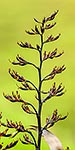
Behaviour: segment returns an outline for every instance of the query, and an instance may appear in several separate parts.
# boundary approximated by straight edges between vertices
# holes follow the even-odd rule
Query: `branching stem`
[[[34,144],[37,150],[37,145],[36,140],[34,136],[31,131],[25,130],[25,132],[29,133],[31,136],[34,142]]]
[[[39,68],[34,64],[30,62],[28,62],[28,64],[33,66],[34,67],[38,70]]]
[[[35,84],[30,81],[30,80],[26,80],[26,82],[31,84],[35,89],[38,93],[38,90],[36,86],[34,85]]]
[[[38,94],[38,101],[39,99],[38,103],[39,101],[38,108],[38,149],[36,150],[40,150],[41,140],[41,112],[42,108],[41,97],[41,91],[42,81],[41,83],[42,77],[41,73],[42,63],[42,56],[43,42],[43,34],[39,35],[41,36],[41,47],[39,52],[40,60],[40,66],[38,71],[39,77],[39,81]]]
[[[33,109],[36,115],[36,118],[38,116],[36,108],[30,103],[27,102],[27,105],[30,105]]]

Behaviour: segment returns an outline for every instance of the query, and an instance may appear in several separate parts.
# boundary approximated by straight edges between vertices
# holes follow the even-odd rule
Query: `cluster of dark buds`
[[[7,121],[6,125],[5,123],[1,123],[2,126],[10,128],[16,129],[16,131],[20,132],[24,132],[25,131],[24,127],[21,122],[17,123],[18,122],[15,123],[11,121],[10,122],[7,118],[6,122]],[[8,131],[8,130],[7,129],[7,131]],[[7,132],[6,131],[6,133],[7,133]],[[12,137],[12,134],[11,135]]]
[[[55,96],[62,96],[64,93],[63,89],[64,91],[64,87],[62,87],[62,82],[56,89],[56,85],[55,81],[52,88],[49,88],[51,89],[47,92],[48,94],[42,101],[42,103],[46,101],[52,97]]]
[[[28,62],[24,59],[18,55],[16,57],[17,62],[13,61],[13,62],[10,61],[13,65],[17,65],[24,66],[28,64]]]
[[[26,42],[27,43],[19,42],[21,43],[17,42],[18,45],[24,48],[36,49],[32,46],[32,45]]]
[[[17,140],[13,142],[12,142],[4,147],[3,148],[3,144],[4,143],[0,144],[0,149],[2,150],[6,150],[11,148],[15,146],[18,142],[18,140]]]
[[[51,118],[50,117],[50,116],[46,118],[46,123],[45,127],[48,128],[52,127],[55,123],[61,120],[65,120],[63,119],[67,118],[68,114],[67,115],[62,117],[61,113],[59,116],[58,111],[57,109],[55,110],[54,111]]]
[[[54,51],[50,52],[48,52],[48,55],[46,51],[44,52],[43,57],[43,61],[44,61],[50,58],[51,59],[58,57],[59,57],[65,52],[62,52],[58,54],[57,53],[57,47]]]
[[[52,42],[56,40],[60,37],[61,34],[60,34],[55,37],[51,35],[46,39],[47,40],[43,42],[45,43]]]
[[[13,70],[11,72],[11,69],[9,69],[9,73],[13,78],[19,82],[21,82],[22,86],[18,87],[20,86],[17,87],[20,88],[22,90],[35,90],[36,89],[35,85],[31,82],[27,80],[22,76],[21,76],[16,72]],[[32,84],[33,87],[32,87],[26,82],[30,82],[28,83]]]
[[[17,140],[13,142],[12,142],[6,146],[4,148],[2,143],[1,145],[0,143],[0,149],[4,150],[9,149],[15,146],[19,141],[23,144],[29,144],[36,145],[36,142],[34,137],[32,133],[32,132],[27,129],[25,129],[25,128],[21,122],[17,123],[18,122],[15,123],[11,121],[7,120],[6,121],[7,123],[6,124],[1,121],[0,125],[1,123],[1,126],[8,128],[7,129],[0,133],[0,138],[3,137],[9,137],[14,138],[17,134],[22,133],[24,133],[23,138],[25,140],[23,140],[20,138]],[[10,128],[11,128],[15,130],[14,132],[9,134],[8,132]],[[27,132],[31,137],[31,138],[26,134]]]
[[[45,76],[42,80],[43,81],[49,80],[54,78],[56,74],[60,74],[62,72],[67,68],[63,65],[64,66],[59,67],[55,66],[51,72],[51,73]]]
[[[6,95],[4,92],[3,94],[6,99],[12,102],[24,102],[21,98],[20,94],[18,92],[17,90],[15,95],[13,91],[12,93],[12,97],[11,95]]]
[[[64,116],[63,116],[60,114],[58,114],[58,110],[57,109],[53,111],[51,118],[50,117],[49,115],[46,119],[46,125],[45,123],[44,127],[41,128],[41,133],[42,135],[42,131],[45,129],[48,129],[52,127],[56,122],[63,120],[67,118],[68,114]],[[37,126],[33,125],[32,124],[30,129],[33,130],[37,130]]]
[[[18,73],[13,70],[12,72],[10,68],[9,70],[9,74],[15,79],[20,82],[25,82],[25,81],[24,77],[19,75]]]
[[[36,42],[36,46],[33,45],[27,41],[25,42],[17,42],[17,43],[21,48],[30,49],[34,51],[35,49],[37,54],[38,51],[39,60],[38,58],[38,60],[39,64],[37,66],[35,63],[31,62],[28,61],[19,55],[16,56],[16,61],[11,61],[10,60],[11,64],[16,65],[23,67],[27,65],[30,65],[36,69],[38,73],[37,77],[37,81],[38,85],[35,85],[31,80],[27,80],[26,77],[19,75],[16,71],[9,69],[9,73],[13,79],[14,79],[20,83],[22,85],[20,86],[17,85],[18,89],[26,91],[34,91],[37,96],[33,97],[37,100],[38,109],[31,103],[26,100],[26,97],[25,99],[21,98],[21,97],[18,91],[12,93],[11,95],[3,93],[4,97],[9,101],[13,103],[20,103],[21,105],[22,110],[28,114],[31,114],[35,116],[37,120],[37,124],[35,125],[31,125],[31,128],[25,128],[21,121],[18,123],[19,122],[14,123],[13,121],[6,120],[6,124],[2,122],[2,115],[0,112],[0,117],[1,121],[0,122],[0,127],[1,125],[4,129],[6,126],[6,129],[0,133],[0,137],[10,137],[13,139],[18,133],[22,133],[22,137],[17,140],[13,141],[15,142],[10,143],[4,147],[3,144],[0,144],[0,149],[3,150],[9,149],[15,146],[19,141],[23,144],[30,144],[34,145],[36,150],[40,150],[41,144],[42,132],[43,134],[44,129],[47,129],[51,127],[57,122],[60,120],[64,120],[67,116],[67,115],[63,117],[60,115],[58,113],[57,109],[53,112],[52,117],[47,117],[46,119],[46,123],[42,128],[42,119],[41,121],[42,113],[42,107],[45,102],[55,96],[62,96],[64,93],[64,86],[63,88],[62,83],[57,87],[55,81],[54,83],[51,89],[51,86],[47,92],[43,91],[42,85],[44,84],[44,81],[48,81],[52,79],[58,74],[62,73],[66,68],[65,65],[60,66],[62,67],[55,66],[52,70],[52,71],[48,73],[45,77],[42,77],[42,67],[45,60],[51,59],[58,58],[64,53],[63,51],[59,53],[58,54],[57,48],[53,48],[55,49],[52,51],[47,52],[45,49],[43,53],[44,45],[47,43],[51,43],[59,39],[59,38],[61,34],[59,33],[58,35],[54,36],[50,34],[49,36],[45,38],[44,35],[44,33],[48,30],[52,29],[56,24],[56,22],[52,23],[50,22],[53,21],[56,16],[58,12],[58,10],[56,11],[48,17],[44,17],[42,21],[40,21],[35,18],[34,19],[35,23],[36,23],[33,29],[26,31],[26,33],[32,36],[35,35],[39,35],[40,41],[40,42],[38,45]],[[32,131],[32,129],[37,129],[37,138]],[[13,133],[10,133],[10,129],[15,130]],[[46,98],[42,98],[42,94],[47,96],[44,97]]]
[[[17,90],[15,95],[13,91],[12,94],[13,95],[6,95],[4,92],[3,94],[5,98],[11,102],[19,102],[23,104],[21,105],[23,110],[27,113],[32,114],[36,114],[37,116],[37,112],[35,108],[31,103],[27,102],[21,98],[20,94],[18,92]],[[31,109],[29,107],[30,105]],[[34,111],[31,110],[32,108],[33,110]]]
[[[35,29],[31,29],[31,31],[27,31],[25,32],[31,35],[34,35],[39,34],[39,35],[43,34],[45,30],[50,29],[56,25],[56,22],[52,24],[50,24],[50,23],[45,25],[45,23],[49,22],[49,21],[53,20],[58,12],[58,10],[53,13],[53,14],[46,18],[45,16],[44,19],[41,21],[43,22],[41,22],[35,18],[34,19],[35,22],[39,24],[40,24],[40,31],[37,26],[38,25],[35,25]]]

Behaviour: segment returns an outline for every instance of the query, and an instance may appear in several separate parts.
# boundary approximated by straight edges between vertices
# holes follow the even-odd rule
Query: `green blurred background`
[[[74,51],[75,43],[74,41],[75,37],[75,1],[73,0],[67,0],[69,1],[61,0],[27,0],[12,0],[0,0],[0,85],[1,83],[0,90],[0,109],[3,113],[3,118],[4,122],[7,118],[11,120],[17,121],[21,120],[25,125],[26,127],[33,122],[33,124],[36,122],[34,117],[30,115],[24,114],[19,104],[13,104],[5,100],[2,93],[4,92],[11,95],[11,91],[16,91],[17,89],[17,85],[16,87],[17,82],[12,79],[8,73],[8,68],[12,68],[19,72],[21,75],[25,75],[26,79],[31,79],[36,85],[37,83],[37,72],[32,68],[28,66],[22,68],[20,67],[15,66],[15,67],[10,64],[8,60],[15,60],[16,55],[19,54],[27,59],[36,63],[37,63],[38,57],[37,58],[37,53],[32,51],[22,49],[17,45],[17,41],[31,41],[33,45],[34,44],[39,43],[39,39],[38,37],[34,37],[28,36],[25,34],[25,29],[30,29],[34,27],[34,23],[33,18],[41,19],[45,16],[48,16],[53,12],[58,9],[60,10],[55,20],[57,24],[54,28],[47,32],[49,34],[48,35],[53,33],[53,35],[55,35],[61,32],[61,36],[59,40],[53,43],[48,44],[45,48],[45,50],[49,51],[54,49],[54,48],[58,47],[58,51],[61,52],[63,49],[65,53],[63,56],[57,59],[49,61],[44,64],[43,73],[44,75],[50,71],[55,65],[61,65],[65,64],[67,68],[63,73],[55,77],[51,82],[47,83],[44,87],[45,90],[52,86],[53,82],[56,81],[57,85],[62,82],[65,87],[66,91],[65,95],[59,98],[54,98],[46,103],[43,108],[43,113],[42,117],[43,125],[45,122],[45,118],[50,115],[53,111],[53,110],[57,108],[62,115],[66,115],[68,111],[69,114],[67,119],[58,123],[52,128],[51,127],[51,131],[59,137],[64,147],[68,146],[73,150],[74,150],[75,146],[75,95],[75,60],[75,49]],[[29,93],[21,91],[20,93],[25,100],[28,100],[37,106],[36,102],[34,98],[35,93]],[[32,150],[34,148],[31,146],[27,146],[20,144],[19,143],[16,147],[16,150],[24,149],[28,149]],[[45,150],[49,150],[48,146],[44,140],[42,142],[42,149]],[[0,141],[4,140],[6,144],[7,143],[11,141],[11,139],[9,140],[3,139]],[[15,148],[11,148],[14,150]]]

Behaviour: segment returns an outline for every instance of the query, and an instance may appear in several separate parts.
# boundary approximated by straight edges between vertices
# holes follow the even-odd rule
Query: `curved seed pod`
[[[42,135],[48,144],[50,148],[50,150],[63,150],[63,149],[62,145],[60,141],[54,134],[49,131],[44,129]]]

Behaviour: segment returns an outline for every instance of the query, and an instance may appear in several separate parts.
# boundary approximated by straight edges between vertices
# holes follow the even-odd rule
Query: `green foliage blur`
[[[65,53],[62,57],[51,60],[48,60],[48,62],[44,63],[43,71],[43,75],[47,74],[56,65],[60,66],[64,64],[66,65],[67,69],[61,74],[56,76],[51,82],[47,82],[43,88],[48,90],[56,80],[57,84],[57,85],[62,82],[65,87],[66,91],[64,95],[62,97],[58,98],[54,97],[49,101],[44,104],[42,116],[42,121],[44,126],[46,116],[47,117],[52,114],[53,110],[58,109],[59,113],[63,114],[61,115],[66,115],[68,111],[69,114],[67,119],[56,124],[51,130],[54,134],[58,136],[62,143],[65,149],[68,145],[72,150],[74,150],[75,140],[75,49],[74,51],[75,44],[75,40],[74,42],[75,36],[75,2],[74,0],[70,0],[66,1],[64,0],[29,0],[0,0],[0,109],[3,113],[3,119],[5,123],[7,117],[10,120],[17,121],[21,121],[26,125],[24,126],[29,127],[29,124],[31,124],[33,119],[33,124],[36,122],[35,117],[31,116],[33,115],[28,115],[23,112],[20,106],[20,104],[13,104],[7,101],[3,96],[3,91],[7,94],[11,94],[12,91],[16,91],[17,89],[16,83],[17,85],[18,83],[13,79],[12,79],[8,73],[8,69],[10,68],[15,70],[20,73],[20,74],[25,76],[25,78],[30,79],[36,84],[37,84],[37,72],[32,68],[28,66],[23,67],[23,68],[15,66],[12,66],[8,59],[15,60],[16,55],[19,54],[29,61],[35,62],[37,64],[38,59],[37,54],[38,53],[30,50],[20,48],[17,44],[17,41],[30,42],[35,45],[35,44],[40,42],[38,36],[36,37],[29,36],[25,34],[25,30],[29,30],[34,27],[34,23],[33,19],[34,17],[41,20],[44,16],[48,16],[53,12],[59,8],[59,12],[55,19],[57,23],[53,30],[53,27],[51,30],[47,31],[46,37],[51,34],[56,35],[60,33],[61,33],[61,35],[60,39],[53,43],[51,43],[47,44],[44,48],[44,50],[50,51],[54,49],[54,48],[58,48],[59,53],[60,52],[64,50]],[[37,107],[37,103],[34,98],[35,94],[35,93],[19,91],[24,99],[31,102]],[[19,143],[16,147],[16,148],[16,150],[24,149],[28,149],[32,150],[34,148],[31,146],[26,146]],[[42,145],[42,149],[45,150],[49,150],[48,146],[44,140],[43,138]],[[10,140],[3,138],[5,139],[3,139],[5,143],[10,143],[7,141],[12,141]],[[15,148],[11,148],[14,150]]]

